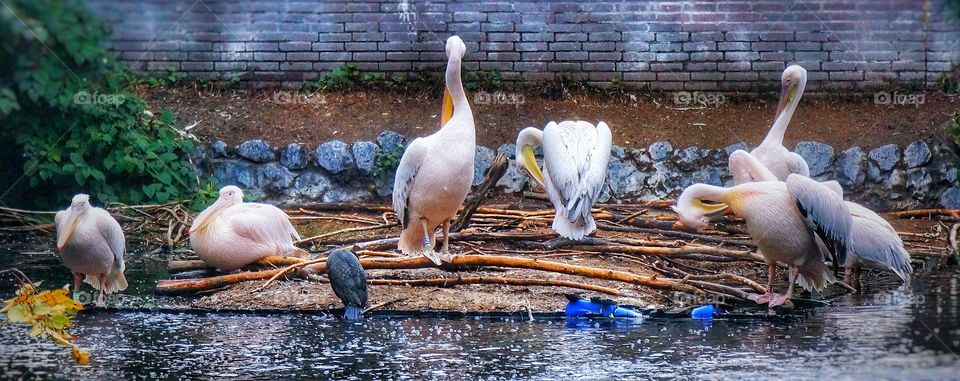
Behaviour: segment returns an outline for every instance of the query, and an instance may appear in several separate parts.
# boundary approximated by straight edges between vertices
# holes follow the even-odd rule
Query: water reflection
[[[86,313],[77,318],[75,331],[81,346],[91,351],[93,364],[76,367],[61,346],[33,343],[15,326],[0,327],[0,378],[47,377],[70,379],[146,379],[169,378],[212,379],[314,378],[329,379],[546,379],[675,378],[718,379],[761,378],[806,379],[830,378],[915,379],[954,379],[960,370],[960,308],[957,275],[950,271],[922,275],[909,290],[893,288],[863,296],[848,296],[808,316],[774,321],[716,319],[710,322],[690,319],[594,320],[589,319],[524,321],[470,318],[458,319],[372,318],[359,323],[346,323],[332,317],[295,314]],[[133,269],[145,272],[137,277],[142,294],[150,294],[151,270]],[[48,271],[55,275],[56,261]]]

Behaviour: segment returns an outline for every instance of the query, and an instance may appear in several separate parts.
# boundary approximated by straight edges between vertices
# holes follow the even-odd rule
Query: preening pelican
[[[895,229],[879,215],[866,207],[850,201],[845,201],[853,219],[848,239],[846,260],[842,263],[845,269],[844,282],[860,291],[859,278],[861,267],[891,271],[908,284],[912,271],[909,255]],[[758,181],[776,181],[775,177],[753,156],[743,151],[739,150],[731,154],[730,165],[731,170]],[[841,197],[844,192],[839,183],[833,180],[820,183]]]
[[[299,240],[299,235],[284,212],[275,206],[257,203],[243,203],[243,191],[235,186],[226,186],[220,190],[218,200],[195,218],[189,232],[191,245],[200,259],[209,264],[222,270],[234,270],[249,264],[269,255],[292,255],[299,250],[294,246],[292,238]]]
[[[128,285],[124,275],[125,237],[120,225],[106,210],[90,206],[88,194],[78,194],[73,197],[71,205],[68,209],[57,212],[55,216],[55,224],[57,232],[57,248],[64,263],[73,275],[75,293],[79,291],[81,284],[81,279],[99,291],[97,306],[104,306],[104,294],[126,290]]]
[[[596,224],[591,214],[591,208],[600,193],[605,180],[612,141],[611,132],[605,122],[599,122],[596,127],[586,121],[563,121],[558,124],[552,121],[541,131],[533,127],[524,128],[518,136],[516,147],[516,163],[526,170],[546,191],[556,210],[552,227],[559,235],[574,240],[580,240],[596,229]],[[542,145],[544,154],[544,169],[539,168],[533,150],[535,145]]]
[[[781,79],[782,89],[774,123],[764,140],[750,154],[755,157],[781,181],[785,181],[788,175],[794,173],[809,177],[810,172],[807,164],[803,158],[798,154],[791,152],[782,145],[786,129],[800,101],[806,84],[807,74],[805,69],[798,65],[791,65],[784,70]],[[735,176],[734,177],[735,185],[755,180]]]
[[[449,260],[449,231],[450,221],[455,215],[471,189],[476,141],[473,115],[461,82],[460,67],[467,48],[459,37],[453,36],[447,40],[446,49],[448,60],[445,76],[446,87],[442,118],[450,117],[437,133],[413,140],[405,151],[398,165],[393,192],[393,207],[403,225],[398,247],[405,254],[422,254],[439,266],[442,260]],[[443,228],[444,243],[441,255],[433,251],[435,231],[441,224]]]
[[[772,181],[746,183],[727,188],[695,183],[683,191],[674,209],[686,225],[702,230],[712,217],[729,209],[745,220],[749,232],[768,264],[768,282],[766,294],[751,297],[758,303],[769,302],[770,306],[780,305],[792,297],[795,282],[809,290],[822,290],[826,285],[837,281],[824,263],[824,256],[817,240],[818,236],[831,254],[844,262],[852,223],[849,210],[841,197],[825,186],[804,176],[793,174],[788,177],[786,182]],[[781,295],[772,294],[773,280],[776,276],[776,262],[786,263],[789,267],[789,285],[786,293]]]
[[[360,320],[363,308],[367,303],[367,282],[365,272],[355,254],[346,250],[340,249],[333,252],[327,257],[327,272],[333,291],[344,304],[345,311],[344,316],[345,320]]]

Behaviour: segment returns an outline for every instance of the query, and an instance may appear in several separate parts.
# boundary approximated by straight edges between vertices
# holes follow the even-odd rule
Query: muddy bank
[[[191,132],[207,143],[221,139],[234,146],[251,139],[264,139],[271,142],[300,142],[313,145],[336,139],[349,142],[375,139],[381,130],[390,129],[410,137],[427,135],[439,127],[440,92],[399,93],[371,91],[341,93],[333,92],[312,95],[295,90],[256,90],[250,89],[206,90],[194,84],[170,88],[143,88],[138,91],[155,109],[174,109],[180,128],[201,121]],[[726,94],[725,102],[714,108],[675,104],[672,93],[629,92],[616,97],[576,91],[561,97],[551,97],[540,91],[502,90],[514,98],[523,99],[523,104],[498,104],[494,102],[477,102],[476,94],[469,94],[476,121],[478,144],[491,147],[514,142],[519,129],[528,126],[542,127],[551,120],[577,119],[608,122],[613,132],[613,143],[629,148],[645,147],[657,141],[667,140],[676,145],[718,148],[742,142],[752,146],[758,144],[769,129],[776,106],[775,93],[759,97],[755,94]],[[917,140],[950,140],[943,125],[960,106],[957,96],[927,91],[923,104],[896,106],[876,104],[872,97],[805,96],[792,120],[785,142],[789,148],[799,141],[810,140],[844,148],[858,146],[869,149],[888,144],[905,145]]]

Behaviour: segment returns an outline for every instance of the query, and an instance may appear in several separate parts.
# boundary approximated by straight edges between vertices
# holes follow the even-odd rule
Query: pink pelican
[[[859,279],[861,268],[865,267],[892,272],[909,285],[912,268],[909,255],[895,229],[877,213],[859,204],[849,201],[844,201],[852,219],[846,246],[847,250],[845,260],[834,258],[835,262],[843,265],[845,269],[844,282],[860,291]],[[731,154],[730,165],[735,177],[748,178],[757,181],[777,181],[776,177],[753,156],[743,151],[739,150]],[[827,181],[820,183],[841,198],[844,193],[838,181]],[[825,250],[820,250],[826,254]]]
[[[125,236],[119,224],[105,209],[90,206],[89,196],[85,194],[78,194],[73,197],[71,205],[68,209],[57,212],[55,216],[55,224],[57,232],[57,248],[65,265],[72,272],[74,281],[74,293],[78,292],[81,286],[81,280],[93,286],[99,293],[96,306],[104,307],[104,295],[125,290],[128,285],[124,275]]]
[[[790,151],[784,147],[783,142],[786,130],[803,94],[807,79],[807,71],[799,65],[791,65],[785,69],[781,77],[782,89],[774,123],[767,135],[760,145],[750,152],[762,164],[780,181],[785,181],[788,175],[794,173],[809,177],[810,171],[808,165],[800,155]],[[734,175],[735,184],[741,184],[752,180],[746,178],[738,177]]]
[[[780,305],[792,297],[795,283],[806,289],[819,291],[836,280],[825,264],[825,253],[833,254],[835,265],[846,260],[848,249],[852,243],[853,220],[847,203],[829,186],[797,174],[790,174],[785,182],[773,181],[750,182],[727,188],[695,183],[683,191],[674,209],[685,224],[696,229],[703,229],[712,218],[729,210],[744,219],[750,234],[768,265],[767,293],[751,297],[758,303],[769,302],[770,306]],[[754,178],[772,178],[772,174],[751,155],[743,151],[737,151],[730,157],[739,169],[746,163],[755,167],[759,174]],[[786,263],[789,268],[789,283],[787,293],[780,295],[773,294],[772,289],[776,271],[776,262]]]
[[[473,115],[462,85],[460,71],[461,63],[467,48],[459,37],[453,36],[447,40],[445,49],[448,60],[445,76],[446,82],[440,130],[432,135],[413,140],[406,149],[398,165],[393,192],[393,206],[403,226],[398,246],[403,253],[424,255],[439,266],[442,260],[450,260],[449,247],[449,226],[470,190],[473,176],[476,141]],[[436,229],[442,225],[444,241],[442,253],[437,253],[433,250]]]
[[[518,136],[516,146],[516,162],[523,168],[545,189],[556,211],[552,227],[559,235],[574,240],[580,240],[597,228],[591,214],[591,208],[600,193],[606,177],[612,141],[611,131],[603,121],[599,122],[596,127],[591,123],[583,121],[563,121],[559,124],[551,121],[542,131],[533,127],[524,128]],[[540,169],[535,159],[533,148],[537,145],[542,145],[544,153],[544,169]]]
[[[243,191],[235,186],[226,186],[220,190],[218,200],[196,217],[190,229],[190,242],[199,258],[205,262],[219,269],[228,271],[237,269],[270,255],[292,255],[299,249],[294,246],[292,238],[299,240],[299,235],[284,212],[275,206],[257,203],[243,203]]]

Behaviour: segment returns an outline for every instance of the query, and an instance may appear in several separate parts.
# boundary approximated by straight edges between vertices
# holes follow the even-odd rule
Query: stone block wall
[[[393,131],[384,131],[377,140],[348,143],[333,140],[312,148],[298,142],[274,147],[261,140],[247,141],[235,148],[218,141],[196,151],[193,158],[201,175],[213,174],[224,185],[238,185],[255,197],[277,203],[348,202],[377,201],[392,194],[393,170],[381,168],[384,151],[399,159],[406,139]],[[821,180],[837,179],[844,188],[846,198],[880,210],[937,207],[960,209],[960,184],[957,179],[958,157],[954,146],[939,142],[917,141],[903,147],[891,144],[868,150],[857,147],[838,149],[819,142],[802,141],[793,149],[807,160],[814,178]],[[750,149],[743,143],[723,148],[675,147],[670,142],[660,141],[645,147],[613,147],[606,181],[599,202],[640,201],[673,198],[692,183],[732,186],[732,178],[727,167],[728,155],[738,149]],[[497,151],[510,156],[510,167],[496,185],[501,193],[516,193],[533,190],[536,185],[514,162],[514,144],[505,144],[497,148],[477,147],[473,184],[479,186]]]
[[[351,62],[364,71],[404,73],[439,69],[445,61],[443,41],[452,34],[460,35],[468,45],[465,69],[499,71],[507,81],[552,80],[562,73],[605,86],[616,80],[640,88],[668,90],[752,90],[774,86],[786,64],[799,63],[809,71],[809,89],[877,87],[909,83],[933,88],[960,60],[960,19],[950,16],[941,0],[838,0],[598,1],[415,1],[344,1],[310,2],[285,0],[194,1],[190,0],[86,0],[95,11],[114,25],[108,48],[135,70],[147,73],[176,70],[196,79],[240,79],[260,85],[291,84],[318,79],[323,72]]]

